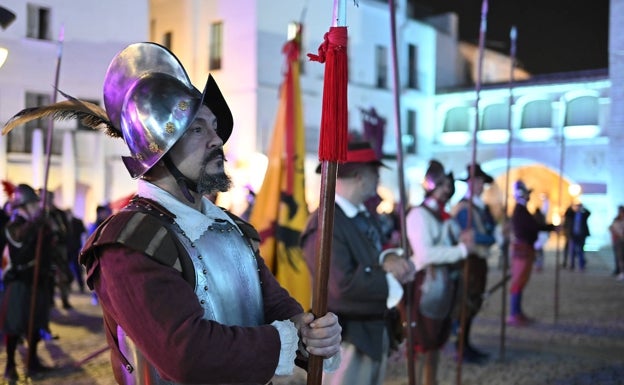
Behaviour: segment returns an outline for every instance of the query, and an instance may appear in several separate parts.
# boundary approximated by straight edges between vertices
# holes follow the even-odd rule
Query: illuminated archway
[[[559,173],[541,164],[531,164],[511,168],[509,172],[509,185],[507,190],[508,214],[509,216],[513,210],[515,203],[513,185],[518,180],[522,180],[532,191],[527,207],[532,212],[541,207],[546,199],[549,203],[546,215],[547,221],[553,223],[558,223],[566,209],[572,202],[573,198],[569,192],[569,186],[573,183],[564,177],[561,180]],[[493,175],[495,180],[491,187],[485,190],[483,198],[490,206],[493,214],[498,220],[502,219],[503,210],[505,198],[506,171],[498,175]]]

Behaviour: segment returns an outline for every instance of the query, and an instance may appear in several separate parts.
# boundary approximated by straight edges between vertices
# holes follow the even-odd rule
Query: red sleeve
[[[95,288],[103,310],[122,327],[164,379],[181,383],[238,383],[243,382],[264,383],[270,380],[277,366],[280,349],[280,342],[277,330],[269,325],[254,327],[232,327],[202,319],[203,311],[192,288],[175,269],[161,264],[140,253],[132,251],[121,246],[108,246],[99,252],[97,274],[93,275]],[[260,261],[266,312],[274,319],[294,315],[294,306],[281,306],[277,304],[285,298],[283,293],[264,265]]]

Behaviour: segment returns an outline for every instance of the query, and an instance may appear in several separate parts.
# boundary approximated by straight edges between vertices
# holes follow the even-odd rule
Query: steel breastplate
[[[197,241],[192,242],[178,229],[174,232],[185,248],[194,266],[196,281],[195,292],[204,310],[204,318],[227,325],[248,326],[256,326],[264,323],[262,294],[256,258],[248,241],[234,224],[224,220],[216,220]],[[142,353],[119,326],[116,334],[120,350],[135,370],[125,374],[124,385],[178,385],[160,377],[155,369],[145,358]]]
[[[182,235],[178,235],[189,253],[195,269],[196,283],[195,292],[204,310],[204,318],[216,321],[226,325],[249,326],[256,326],[264,323],[262,294],[258,271],[257,261],[249,243],[235,225],[225,220],[216,220],[197,241],[192,243]]]

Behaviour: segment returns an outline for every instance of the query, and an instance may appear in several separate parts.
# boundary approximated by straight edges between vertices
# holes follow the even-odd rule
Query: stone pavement
[[[473,327],[473,339],[476,346],[491,353],[492,359],[485,365],[463,364],[461,368],[461,384],[466,385],[547,385],[607,385],[624,384],[624,282],[618,282],[611,276],[612,262],[610,250],[588,254],[588,268],[583,273],[560,269],[558,291],[555,282],[554,254],[547,255],[545,268],[541,273],[534,273],[524,295],[524,306],[527,314],[537,319],[536,323],[524,328],[505,327],[504,355],[501,355],[501,290],[497,291],[488,298]],[[51,329],[60,339],[48,341],[40,348],[45,364],[54,365],[59,368],[44,378],[24,380],[21,362],[17,362],[22,380],[16,384],[59,385],[115,385],[110,369],[99,307],[90,305],[90,294],[73,293],[71,299],[74,310],[53,309]],[[442,354],[439,372],[439,385],[458,384],[457,365],[452,358],[453,352],[449,344]],[[405,357],[396,354],[391,361],[385,385],[404,385],[408,383]],[[298,370],[292,377],[276,379],[275,385],[306,385],[305,374]],[[500,279],[502,273],[492,265],[488,279],[490,286]],[[1,345],[0,369],[4,368],[6,355]],[[25,354],[25,348],[21,347],[20,352]]]

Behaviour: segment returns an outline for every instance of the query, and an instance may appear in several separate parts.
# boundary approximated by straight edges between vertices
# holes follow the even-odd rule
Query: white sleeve
[[[406,218],[406,228],[408,240],[413,253],[410,257],[418,271],[431,264],[452,263],[460,260],[466,257],[467,251],[464,245],[450,245],[447,240],[441,239],[436,245],[436,241],[440,236],[442,227],[433,216],[428,213],[422,207],[414,207],[408,214]]]

